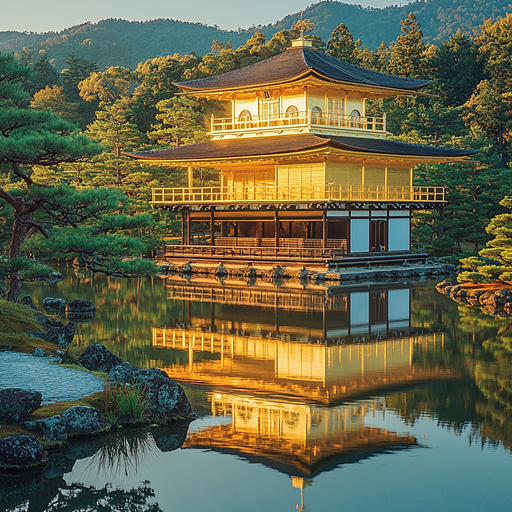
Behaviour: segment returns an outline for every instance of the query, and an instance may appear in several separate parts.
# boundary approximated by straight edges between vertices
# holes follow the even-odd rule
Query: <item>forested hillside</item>
[[[32,33],[0,32],[0,52],[20,52],[24,50],[31,55],[46,54],[60,72],[65,66],[66,60],[70,54],[95,62],[101,70],[116,64],[134,68],[138,63],[151,58],[179,53],[186,54],[193,52],[202,55],[208,53],[214,40],[224,43],[231,41],[234,48],[244,44],[255,28],[242,31],[225,31],[216,27],[170,20],[156,20],[149,22],[129,22],[117,19],[109,19],[94,24],[86,23],[55,33],[38,34]],[[389,6],[382,9],[366,8],[334,1],[323,1],[310,6],[305,10],[305,16],[317,24],[314,33],[325,41],[329,38],[333,29],[344,22],[356,39],[361,39],[363,45],[371,49],[377,48],[383,41],[388,44],[400,34],[400,21],[412,11],[422,25],[425,42],[439,44],[459,30],[472,34],[485,18],[495,19],[512,11],[512,2],[508,0],[421,0],[400,6]],[[298,13],[294,13],[271,25],[256,27],[269,38],[277,31],[289,28],[298,18]]]

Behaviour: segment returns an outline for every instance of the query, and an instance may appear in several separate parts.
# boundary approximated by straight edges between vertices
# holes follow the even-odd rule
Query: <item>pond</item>
[[[93,321],[78,325],[73,351],[98,342],[136,366],[161,368],[183,385],[199,418],[187,427],[126,432],[75,444],[70,450],[53,458],[43,474],[0,478],[0,509],[18,511],[70,510],[205,511],[400,511],[509,510],[512,496],[511,418],[512,390],[512,320],[461,306],[436,291],[432,281],[373,283],[344,287],[307,284],[297,281],[274,282],[175,276],[130,280],[113,279],[66,267],[64,281],[24,288],[40,307],[45,296],[95,301],[98,310]]]

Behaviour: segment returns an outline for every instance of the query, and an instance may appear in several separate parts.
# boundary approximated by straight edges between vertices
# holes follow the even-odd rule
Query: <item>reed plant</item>
[[[145,422],[150,416],[151,408],[150,399],[147,386],[142,386],[137,384],[131,385],[127,384],[123,385],[116,383],[114,384],[106,382],[104,386],[104,401],[103,406],[107,419],[112,425],[129,424],[140,424]]]

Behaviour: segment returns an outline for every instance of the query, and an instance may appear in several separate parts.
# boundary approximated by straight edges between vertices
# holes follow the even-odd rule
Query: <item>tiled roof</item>
[[[281,154],[310,150],[327,146],[354,152],[424,157],[457,158],[468,156],[477,152],[473,150],[467,150],[443,148],[414,144],[410,144],[383,139],[304,134],[300,135],[288,135],[231,139],[219,139],[201,143],[166,149],[128,153],[125,154],[137,160],[188,161],[211,159],[236,158],[267,155],[271,157]]]
[[[398,77],[366,69],[343,61],[308,47],[290,49],[278,55],[239,69],[218,75],[196,80],[174,83],[179,87],[186,91],[227,90],[234,88],[264,85],[289,81],[308,73],[319,75],[327,78],[335,82],[349,83],[405,90],[415,90],[427,85],[430,81]]]

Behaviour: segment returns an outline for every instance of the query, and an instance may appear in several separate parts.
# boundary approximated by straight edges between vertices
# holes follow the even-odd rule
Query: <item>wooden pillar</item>
[[[275,212],[275,247],[279,247],[279,213],[277,209]]]
[[[187,170],[188,183],[188,187],[191,188],[193,187],[193,167],[188,167]]]
[[[191,225],[190,212],[188,212],[187,217],[186,227],[187,229],[187,245],[191,245]]]
[[[327,220],[327,212],[325,211],[324,210],[322,220],[323,234],[323,238],[322,247],[325,249],[327,246],[328,225]]]
[[[215,244],[215,230],[214,215],[214,211],[213,208],[210,212],[210,230],[211,246],[214,246]]]
[[[185,223],[186,213],[184,212],[182,212],[181,217],[181,245],[185,245],[185,227],[186,229]]]

